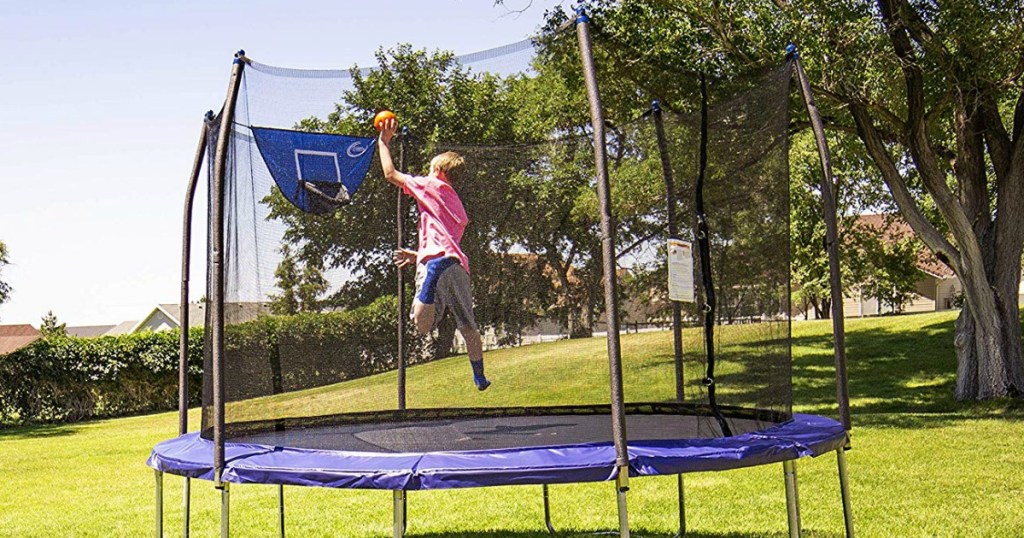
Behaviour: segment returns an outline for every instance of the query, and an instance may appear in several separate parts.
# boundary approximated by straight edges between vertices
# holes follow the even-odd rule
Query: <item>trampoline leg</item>
[[[285,514],[284,493],[283,484],[278,486],[279,514],[279,537],[284,538],[285,536]]]
[[[837,449],[837,460],[843,510],[846,534],[846,538],[854,538],[854,532],[853,521],[846,461],[844,448]]]
[[[182,534],[183,538],[189,538],[190,532],[190,478],[185,476],[183,486],[183,521]]]
[[[229,484],[226,482],[222,482],[221,491],[221,523],[220,527],[221,531],[221,538],[228,538],[230,534],[229,524],[230,518],[230,503]]]
[[[163,473],[158,470],[154,470],[155,482],[155,536],[158,538],[162,538],[163,534]]]
[[[801,529],[796,471],[796,464],[794,460],[788,460],[783,462],[786,493],[789,532],[790,538],[800,538],[801,534]]]
[[[618,476],[616,480],[616,488],[619,523],[619,532],[621,538],[630,538],[630,533],[628,520],[627,499],[626,495],[629,489],[628,467],[620,467]]]
[[[549,500],[549,488],[547,484],[542,485],[543,490],[543,503],[545,524],[549,534],[554,535],[556,532],[552,524]]]
[[[393,497],[394,525],[394,538],[403,538],[406,530],[406,492],[403,490],[393,490]]]
[[[675,538],[683,538],[686,534],[686,522],[685,509],[684,492],[683,475],[679,473],[677,482],[678,488],[678,499],[679,521],[679,530]]]

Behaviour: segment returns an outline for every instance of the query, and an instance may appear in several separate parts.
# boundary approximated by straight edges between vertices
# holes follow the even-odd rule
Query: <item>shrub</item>
[[[59,335],[41,339],[0,359],[0,423],[73,421],[96,417],[106,417],[170,409],[177,406],[179,330],[85,339]],[[202,328],[192,328],[190,332],[189,362],[190,402],[198,403],[202,371]]]
[[[73,421],[175,409],[177,405],[179,330],[85,339],[60,335],[44,338],[7,356],[0,356],[0,424]],[[246,376],[246,382],[232,384],[231,400],[301,389],[347,380],[395,369],[397,364],[396,297],[382,297],[367,306],[341,312],[262,316],[249,322],[227,326],[224,334],[229,375]],[[189,342],[189,406],[201,404],[203,361],[203,328],[191,328]],[[415,338],[410,329],[407,348],[411,363],[425,361],[422,338]]]

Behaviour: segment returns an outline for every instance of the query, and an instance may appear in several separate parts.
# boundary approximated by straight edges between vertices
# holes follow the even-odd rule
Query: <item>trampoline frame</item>
[[[209,336],[212,340],[213,426],[213,483],[221,492],[221,537],[226,538],[230,532],[230,484],[221,478],[225,467],[223,329],[223,192],[228,141],[243,69],[249,61],[243,50],[235,54],[227,95],[218,126],[213,126],[213,114],[208,112],[204,121],[185,204],[181,293],[182,320],[187,320],[191,239],[191,220],[195,193],[210,130],[217,127],[219,135],[214,153],[214,176],[210,193],[213,211],[210,217],[213,233],[208,274],[213,292],[208,313],[214,322]],[[605,150],[604,122],[591,47],[589,18],[581,6],[574,21],[580,50],[595,142],[595,163],[600,210],[605,293],[607,311],[611,413],[617,472],[614,478],[618,512],[618,535],[624,538],[630,537],[627,500],[630,482],[618,327],[614,235]],[[839,283],[838,248],[830,157],[823,126],[795,46],[789,45],[786,56],[794,61],[801,94],[812,125],[823,173],[821,187],[830,273],[837,393],[841,422],[847,433],[851,429],[846,375],[844,334]],[[795,457],[782,460],[787,507],[787,519],[790,538],[799,538],[801,530]],[[848,474],[845,451],[850,449],[848,435],[845,446],[835,449],[846,537],[854,537]],[[188,330],[182,330],[180,344],[179,435],[187,433],[188,386],[187,371]],[[396,538],[404,536],[408,526],[406,490],[393,490],[393,530]],[[155,536],[163,537],[164,471],[155,468]],[[682,391],[681,353],[678,330],[679,310],[673,311],[677,393]],[[678,538],[686,534],[685,498],[683,475],[679,472],[677,479],[679,525]],[[184,476],[182,537],[190,534],[190,477]],[[556,533],[552,519],[549,486],[541,484],[545,526],[550,534]],[[285,508],[284,485],[278,484],[278,535],[285,536]],[[660,108],[655,101],[651,106],[659,137],[659,149],[664,150]],[[399,409],[404,409],[404,355],[400,350]],[[398,241],[402,244],[404,232],[402,228],[403,198],[399,193],[398,210],[399,216]],[[671,194],[671,169],[664,153],[661,160]],[[674,197],[668,195],[669,215],[674,214]],[[399,289],[404,288],[404,277],[399,272]]]
[[[801,536],[801,525],[796,464],[796,459],[787,459],[782,462],[785,494],[787,503],[787,524],[790,538],[797,538]],[[849,448],[845,446],[835,450],[842,508],[845,528],[847,538],[854,538],[852,514],[847,466],[845,452]],[[393,534],[395,538],[404,537],[408,527],[407,507],[408,503],[408,491],[398,489],[392,490]],[[154,468],[155,486],[155,536],[163,537],[163,471]],[[677,475],[678,522],[679,529],[675,536],[681,538],[687,534],[683,473]],[[230,532],[230,483],[225,481],[221,490],[221,534],[226,537]],[[549,484],[541,484],[541,491],[545,527],[552,536],[558,534],[553,523]],[[284,484],[277,484],[278,506],[278,535],[282,538],[286,537]],[[188,537],[188,526],[183,528],[183,535]],[[622,530],[620,517],[620,535]],[[616,485],[617,493],[619,481]]]

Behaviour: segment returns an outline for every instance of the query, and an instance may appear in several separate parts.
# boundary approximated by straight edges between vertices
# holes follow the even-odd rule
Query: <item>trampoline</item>
[[[462,243],[471,255],[476,320],[507,363],[484,359],[496,382],[483,393],[468,384],[469,366],[438,352],[407,323],[412,282],[391,264],[392,249],[411,245],[404,228],[415,222],[406,198],[382,179],[373,137],[343,134],[376,112],[348,103],[375,74],[371,69],[336,71],[299,70],[263,65],[237,53],[223,110],[205,118],[184,208],[181,326],[187,326],[193,197],[206,160],[208,164],[207,289],[201,427],[189,432],[188,331],[181,331],[179,436],[156,445],[147,462],[156,477],[156,536],[163,536],[163,474],[185,477],[183,536],[189,536],[191,479],[213,482],[221,495],[221,536],[230,535],[229,485],[266,484],[278,487],[279,535],[285,536],[284,486],[392,490],[395,538],[406,535],[406,497],[411,491],[500,486],[542,486],[546,529],[555,534],[548,499],[549,484],[613,482],[620,537],[630,536],[627,500],[631,477],[677,476],[680,537],[686,533],[683,475],[783,463],[789,536],[801,536],[795,460],[836,453],[847,537],[853,536],[845,453],[850,444],[836,241],[829,242],[839,419],[793,412],[789,222],[789,95],[795,78],[812,121],[825,177],[831,177],[827,147],[797,53],[790,49],[783,64],[712,86],[701,73],[678,73],[678,93],[693,101],[663,112],[658,100],[641,116],[612,125],[602,117],[588,18],[583,11],[548,36],[469,55],[431,59],[447,77],[492,93],[546,76],[544,70],[583,65],[577,103],[589,103],[590,122],[517,139],[513,129],[465,136],[465,127],[419,126],[431,136],[402,132],[395,150],[398,169],[416,172],[440,151],[458,151],[467,163],[457,188],[475,227]],[[836,235],[829,180],[821,183],[829,238]],[[598,361],[588,352],[587,336],[602,338],[609,352]],[[610,168],[620,189],[632,188],[630,199],[612,205]],[[561,218],[545,224],[535,209],[566,207]],[[545,344],[541,327],[554,325],[565,342]],[[390,270],[397,286],[378,286]],[[381,386],[394,391],[395,399],[381,399]],[[601,56],[614,63],[614,49]]]
[[[434,411],[413,410],[384,417],[366,415],[363,422],[340,426],[323,426],[283,432],[264,432],[236,438],[225,446],[226,465],[222,477],[226,482],[408,491],[508,485],[538,485],[615,480],[618,470],[608,408],[566,409],[511,409],[491,408],[476,413],[476,418],[438,416]],[[724,438],[694,438],[699,429],[697,417],[680,406],[657,404],[627,406],[629,469],[630,476],[648,476],[724,470],[782,462],[808,456],[817,456],[844,448],[848,434],[839,422],[821,416],[796,414],[791,420],[763,430],[738,410],[736,417],[728,419],[743,433]],[[194,432],[156,445],[148,464],[159,471],[205,480],[213,480],[213,443]]]

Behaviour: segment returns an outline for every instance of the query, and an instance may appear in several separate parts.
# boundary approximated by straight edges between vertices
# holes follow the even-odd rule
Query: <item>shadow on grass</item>
[[[0,441],[5,440],[18,440],[48,438],[68,436],[77,433],[80,429],[80,424],[45,424],[41,425],[28,425],[20,426],[0,427]]]
[[[503,538],[551,538],[552,535],[545,531],[526,532],[518,531],[487,531],[428,533],[420,534],[411,529],[407,535],[411,538],[475,538],[480,537]],[[688,531],[685,536],[689,538],[784,538],[789,536],[788,532],[781,531],[769,532],[727,532],[721,533]],[[599,536],[618,536],[618,532],[611,529],[567,530],[556,527],[557,534],[554,536],[569,538],[579,538]],[[630,528],[631,536],[638,538],[663,538],[675,536],[674,532],[668,533],[641,528]],[[843,534],[803,528],[804,535],[826,538],[839,537]]]
[[[849,389],[854,426],[867,425],[912,428],[940,427],[968,418],[1002,417],[1008,412],[1015,415],[1024,409],[1024,400],[1001,400],[986,402],[958,402],[953,398],[957,363],[953,346],[954,319],[917,326],[911,334],[899,325],[910,316],[893,316],[893,328],[856,328],[847,331],[847,362]],[[801,411],[829,415],[836,414],[834,374],[834,358],[830,334],[794,338],[794,348],[803,348],[793,364],[794,399]]]
[[[851,323],[847,328],[846,338],[848,379],[854,425],[909,428],[936,428],[967,419],[987,418],[1024,419],[1024,400],[1000,400],[985,402],[958,402],[953,398],[957,366],[954,348],[954,318],[928,322],[909,314]],[[716,377],[720,404],[784,409],[788,400],[786,391],[790,371],[785,366],[790,363],[784,347],[770,331],[752,338],[733,338],[732,342],[723,342],[718,350],[719,372]],[[830,331],[812,335],[793,337],[792,382],[794,411],[837,417],[834,358]],[[660,368],[671,362],[671,357],[658,356],[656,363]]]

